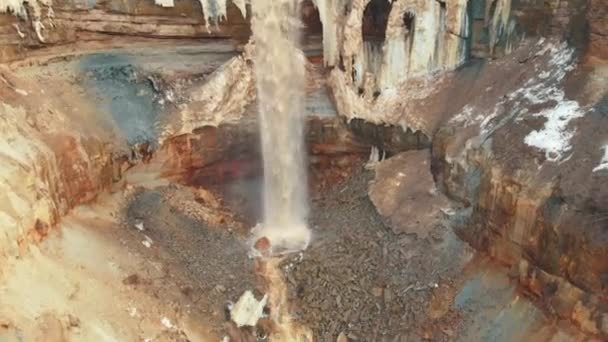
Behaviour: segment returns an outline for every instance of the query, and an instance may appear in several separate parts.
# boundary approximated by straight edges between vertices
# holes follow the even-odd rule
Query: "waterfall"
[[[307,178],[304,157],[305,150],[303,133],[304,117],[305,58],[298,46],[300,35],[299,2],[294,0],[254,0],[252,6],[253,14],[252,23],[253,39],[255,43],[254,66],[258,98],[260,130],[263,157],[264,175],[264,222],[253,230],[255,239],[265,237],[269,240],[272,254],[301,250],[307,247],[311,235],[306,223],[308,209]]]

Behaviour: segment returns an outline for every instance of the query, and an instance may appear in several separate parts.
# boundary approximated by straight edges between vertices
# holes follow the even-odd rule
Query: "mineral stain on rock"
[[[158,135],[155,124],[158,120],[160,110],[158,100],[158,92],[152,80],[142,71],[138,70],[136,62],[132,56],[117,54],[107,53],[87,56],[80,61],[80,66],[86,78],[85,82],[88,88],[93,90],[92,95],[100,98],[101,102],[130,144],[148,142],[156,145]]]

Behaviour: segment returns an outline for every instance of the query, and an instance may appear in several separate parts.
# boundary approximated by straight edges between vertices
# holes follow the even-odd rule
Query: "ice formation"
[[[201,5],[203,14],[205,18],[206,26],[209,27],[209,23],[213,23],[217,25],[220,21],[225,20],[227,16],[226,4],[226,0],[199,0]]]
[[[193,132],[195,128],[207,125],[216,126],[222,123],[237,121],[245,111],[245,107],[255,99],[255,88],[253,78],[253,70],[248,64],[251,60],[253,45],[248,43],[243,54],[232,58],[214,72],[206,83],[192,90],[190,98],[192,104],[181,107],[176,115],[180,119],[168,118],[166,122],[159,124],[160,132],[160,142],[169,137]]]
[[[0,13],[10,13],[25,20],[29,20],[39,41],[44,43],[45,39],[42,33],[46,28],[41,21],[44,19],[48,19],[51,27],[54,25],[52,21],[54,14],[52,7],[52,0],[34,0],[30,1],[20,0],[0,0]],[[16,26],[18,35],[22,38],[25,38],[18,26]],[[29,17],[26,5],[28,5],[31,9]],[[46,18],[43,15],[43,8],[46,9]]]
[[[504,35],[509,36],[513,30],[513,25],[510,20],[511,4],[511,0],[496,0],[486,2],[486,18],[490,20],[489,24],[490,28],[489,32],[490,36],[490,52],[493,53],[494,49],[498,43],[498,40]],[[495,10],[492,16],[490,18],[490,11],[491,7],[495,2]]]
[[[172,0],[155,0],[155,4],[162,7],[174,7],[174,1]]]
[[[340,51],[339,42],[341,38],[342,29],[338,19],[345,13],[345,9],[349,7],[350,0],[313,0],[314,4],[317,6],[321,23],[323,27],[323,44],[324,62],[326,66],[335,66],[338,64]]]
[[[27,17],[27,13],[25,7],[25,0],[0,0],[0,13],[10,13],[23,18]]]
[[[433,86],[432,81],[436,72],[452,70],[464,63],[467,56],[467,40],[470,36],[470,24],[466,0],[451,0],[444,2],[421,0],[397,0],[390,2],[386,27],[383,41],[366,41],[363,36],[363,22],[366,7],[373,1],[384,0],[316,0],[323,26],[323,42],[325,65],[336,67],[341,60],[343,68],[333,67],[328,84],[332,89],[338,112],[348,118],[361,118],[377,123],[388,122],[428,133],[427,119],[408,115],[402,105],[406,100],[416,100],[429,95]]]
[[[464,62],[466,55],[466,39],[469,34],[469,22],[466,0],[458,0],[448,1],[446,7],[437,1],[415,0],[397,0],[392,2],[387,25],[385,41],[377,48],[362,39],[362,25],[365,8],[370,4],[371,0],[331,1],[316,0],[323,27],[323,42],[325,65],[334,66],[341,60],[350,80],[357,87],[362,87],[371,74],[373,78],[373,88],[380,90],[395,87],[408,76],[425,75],[435,70],[452,69]],[[406,27],[407,19],[411,19],[411,27]]]
[[[198,0],[201,6],[203,15],[204,15],[206,28],[209,28],[211,23],[216,25],[223,20],[227,20],[227,0]],[[232,0],[233,4],[239,9],[243,17],[246,18],[246,0]],[[154,0],[155,4],[162,7],[174,7],[174,0]]]

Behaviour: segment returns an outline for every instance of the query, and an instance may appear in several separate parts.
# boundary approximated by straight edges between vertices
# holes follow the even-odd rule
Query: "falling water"
[[[305,58],[298,46],[300,26],[298,0],[255,0],[252,5],[253,15],[252,25],[253,37],[256,46],[254,59],[259,108],[260,129],[264,167],[264,222],[254,230],[255,237],[265,237],[269,239],[273,254],[305,249],[310,239],[310,233],[306,225],[307,207],[307,182],[304,161],[303,121],[304,115]]]

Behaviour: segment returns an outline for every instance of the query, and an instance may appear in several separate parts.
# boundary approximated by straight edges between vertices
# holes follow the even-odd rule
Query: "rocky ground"
[[[314,241],[307,251],[284,262],[291,296],[296,304],[295,316],[312,328],[318,341],[334,341],[340,334],[352,340],[369,341],[388,341],[415,338],[426,319],[426,309],[436,288],[446,285],[442,279],[452,266],[447,259],[442,263],[431,255],[446,237],[447,227],[440,223],[428,228],[429,238],[419,239],[414,235],[396,234],[385,225],[367,195],[368,182],[373,178],[373,172],[361,169],[349,180],[330,189],[312,205],[311,222],[314,233]],[[437,338],[443,334],[438,331]]]
[[[226,318],[224,310],[230,301],[236,301],[243,292],[255,288],[253,269],[253,261],[247,255],[248,250],[244,238],[236,228],[234,222],[227,220],[222,223],[204,221],[180,202],[173,201],[170,193],[176,190],[161,188],[152,190],[140,189],[134,194],[124,211],[125,221],[123,232],[130,235],[131,248],[154,260],[162,260],[164,274],[160,278],[142,274],[134,274],[125,279],[127,283],[133,281],[135,286],[142,286],[143,291],[151,291],[153,295],[163,296],[163,293],[172,293],[164,287],[178,287],[181,294],[180,307],[193,307],[209,320],[217,334],[220,335]],[[192,199],[189,207],[203,211],[210,209]],[[137,228],[144,226],[143,231]]]

